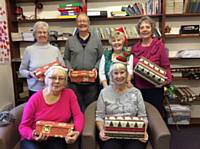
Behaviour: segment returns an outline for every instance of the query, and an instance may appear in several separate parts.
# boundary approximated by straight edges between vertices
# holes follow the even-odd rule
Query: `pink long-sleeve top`
[[[144,48],[141,44],[141,41],[138,42],[132,47],[131,52],[134,56],[134,62],[133,66],[135,67],[135,66],[138,62],[138,60],[142,57],[144,57],[148,59],[154,63],[165,69],[167,73],[167,80],[169,84],[172,80],[172,77],[170,69],[170,64],[168,56],[167,51],[162,41],[157,39],[158,38],[154,38],[152,42],[149,46],[145,47]],[[154,88],[155,86],[142,78],[140,76],[136,75],[134,76],[135,86],[136,87],[141,89],[150,88]]]
[[[44,99],[43,95],[42,90],[33,95],[26,104],[24,108],[23,114],[21,122],[19,126],[19,130],[21,137],[22,141],[24,139],[32,140],[32,133],[36,126],[36,122],[39,120],[53,121],[58,122],[69,122],[72,117],[75,128],[75,129],[81,133],[84,127],[84,118],[83,114],[80,110],[76,95],[74,93],[71,89],[63,89],[60,98],[56,103],[52,104],[47,104]]]

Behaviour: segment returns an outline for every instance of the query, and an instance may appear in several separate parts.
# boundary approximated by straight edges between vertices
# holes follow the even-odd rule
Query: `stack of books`
[[[82,10],[81,3],[77,2],[78,3],[74,3],[66,4],[68,3],[60,4],[59,5],[58,11],[60,12],[60,16],[58,18],[62,19],[75,18],[76,18],[76,17]]]
[[[172,111],[171,115],[170,113],[169,106],[165,106],[165,110],[167,111],[168,116],[167,120],[168,124],[177,124],[186,125],[190,124],[191,114],[191,109],[189,105],[172,104],[171,104],[170,103],[170,107]],[[173,114],[173,118],[172,116]]]

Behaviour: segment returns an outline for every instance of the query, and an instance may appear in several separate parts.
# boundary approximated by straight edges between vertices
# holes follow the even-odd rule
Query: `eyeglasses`
[[[63,77],[59,77],[53,76],[48,78],[54,81],[58,80],[59,81],[64,81],[66,79]]]

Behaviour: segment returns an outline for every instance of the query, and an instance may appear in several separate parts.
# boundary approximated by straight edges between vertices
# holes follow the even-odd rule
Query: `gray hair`
[[[53,66],[51,67],[44,73],[45,77],[45,84],[47,84],[47,80],[49,76],[50,78],[54,72],[58,71],[62,71],[63,73],[64,75],[65,73],[66,80],[65,78],[65,83],[67,81],[68,75],[67,76],[68,69],[61,66]]]
[[[47,22],[42,21],[38,21],[34,24],[33,29],[33,34],[35,38],[35,36],[37,31],[39,27],[46,27],[49,31],[49,26]]]
[[[151,26],[152,30],[152,34],[154,34],[156,29],[156,24],[154,20],[152,20],[149,16],[145,16],[141,18],[138,22],[136,26],[136,28],[139,35],[140,33],[140,27],[143,22],[149,23]]]

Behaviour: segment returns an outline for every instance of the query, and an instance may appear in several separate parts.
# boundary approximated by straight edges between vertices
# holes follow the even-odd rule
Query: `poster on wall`
[[[9,38],[8,30],[7,17],[6,10],[5,1],[1,1],[0,4],[0,64],[5,64],[9,62],[10,60],[10,53]]]

